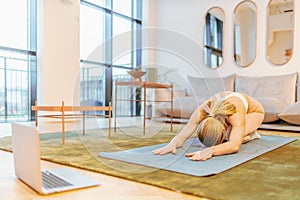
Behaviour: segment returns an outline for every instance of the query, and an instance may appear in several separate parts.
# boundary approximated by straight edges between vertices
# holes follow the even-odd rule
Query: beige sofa
[[[178,90],[174,89],[173,114],[173,121],[182,122],[187,122],[194,110],[202,103],[211,96],[219,92],[227,90],[245,93],[261,102],[265,110],[265,114],[264,123],[272,123],[282,121],[295,125],[300,125],[300,87],[296,87],[300,84],[300,73],[294,73],[290,74],[269,76],[252,77],[248,76],[232,75],[224,77],[212,78],[187,77],[188,87],[184,90]],[[153,119],[161,119],[168,120],[171,114],[170,103],[166,102],[164,103],[158,103],[153,105],[152,112]],[[170,99],[170,91],[166,90],[157,90],[154,98],[158,101]]]

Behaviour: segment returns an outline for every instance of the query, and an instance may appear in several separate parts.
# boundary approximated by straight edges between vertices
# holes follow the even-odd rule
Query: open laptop
[[[41,194],[47,194],[82,188],[99,185],[99,182],[88,177],[83,175],[80,173],[69,168],[58,168],[46,170],[41,171],[40,154],[40,144],[39,133],[36,127],[29,126],[15,123],[12,123],[12,146],[14,159],[15,173],[17,177],[36,191]]]

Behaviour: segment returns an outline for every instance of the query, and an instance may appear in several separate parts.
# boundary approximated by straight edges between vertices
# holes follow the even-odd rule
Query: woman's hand
[[[186,157],[190,157],[189,159],[193,161],[204,161],[210,159],[212,156],[213,158],[213,152],[211,147],[207,148],[206,148],[202,150],[191,153],[189,153],[185,154]]]
[[[171,141],[169,144],[161,148],[153,150],[152,153],[156,155],[164,155],[169,153],[176,154],[176,145],[174,141]]]

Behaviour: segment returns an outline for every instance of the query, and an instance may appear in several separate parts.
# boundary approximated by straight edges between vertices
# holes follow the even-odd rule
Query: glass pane
[[[0,34],[0,46],[4,46],[23,49],[27,49],[27,27],[28,25],[27,20],[28,20],[27,15],[27,0],[10,0],[8,1],[0,1],[0,25],[1,29]]]
[[[6,97],[5,92],[5,73],[6,75],[5,70],[5,58],[1,56],[0,58],[0,121],[4,121],[5,119],[5,101]],[[1,55],[1,52],[0,54]]]
[[[106,3],[104,2],[107,0],[86,0],[86,1],[91,3],[102,7],[106,7]]]
[[[23,120],[28,120],[29,102],[29,91],[28,60],[28,56],[22,54],[0,51],[0,79],[1,77],[0,86],[0,121]],[[6,107],[4,106],[6,101]]]
[[[141,52],[142,52],[141,48],[142,38],[142,34],[141,25],[134,22],[133,23],[134,29],[132,31],[132,65],[135,67],[140,66],[142,61],[141,60]]]
[[[83,60],[87,60],[97,62],[104,62],[105,60],[104,37],[105,31],[105,13],[99,10],[96,10],[84,5],[81,5],[80,10],[80,58]]]
[[[113,0],[113,11],[117,12],[124,15],[131,17],[132,16],[131,11],[132,4],[132,0]]]
[[[117,65],[130,68],[132,67],[132,60],[131,62],[132,50],[131,52],[132,46],[131,21],[117,16],[113,16],[113,65]]]
[[[113,82],[118,81],[123,81],[121,82],[125,81],[125,82],[129,81],[133,81],[132,77],[127,73],[130,69],[126,69],[114,67],[113,70]]]
[[[105,99],[105,66],[102,65],[85,62],[81,64],[81,73],[80,84],[81,96],[80,94],[81,100],[81,105],[96,106],[100,106],[104,105]]]
[[[117,94],[117,98],[115,95],[115,84],[113,87],[113,102],[115,102],[115,98],[116,98],[121,101],[117,101],[117,111],[118,109],[117,115],[120,116],[126,116],[133,115],[135,108],[135,103],[128,101],[122,101],[119,99],[125,100],[136,99],[136,91],[134,87],[123,86],[119,86],[118,89]],[[113,69],[113,84],[117,81],[122,82],[128,82],[133,80],[131,76],[127,73],[128,69],[123,69],[115,67]]]

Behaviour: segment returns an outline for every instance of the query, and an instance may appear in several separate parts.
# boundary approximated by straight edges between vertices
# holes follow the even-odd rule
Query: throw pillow
[[[279,120],[278,114],[282,111],[284,107],[282,103],[278,100],[274,98],[268,97],[254,97],[257,101],[261,103],[264,109],[265,113],[265,114],[264,118],[263,123],[268,123],[273,122]]]
[[[176,118],[189,119],[196,108],[200,106],[203,102],[207,100],[206,98],[190,97],[180,97],[173,100],[173,117]],[[164,115],[169,116],[171,115],[171,106],[170,102],[167,102],[160,104],[157,109],[157,111],[158,111]]]
[[[159,102],[162,101],[170,101],[171,95],[171,90],[169,89],[156,89],[154,90],[155,92],[155,98],[154,96],[155,101]],[[186,96],[186,92],[185,90],[175,89],[173,91],[173,98],[177,98]]]
[[[287,107],[279,114],[278,115],[279,118],[289,123],[297,125],[300,125],[300,101],[297,102],[292,104]]]
[[[235,86],[236,92],[246,93],[250,96],[255,98],[260,97],[268,97],[276,99],[281,102],[283,107],[285,107],[295,102],[296,96],[296,83],[297,73],[281,75],[268,76],[256,77],[241,76],[237,76],[235,82]]]
[[[188,96],[194,96],[207,98],[207,99],[219,92],[226,91],[234,91],[234,83],[235,75],[229,75],[231,76],[221,77],[195,77],[189,76],[187,77],[188,83]]]

